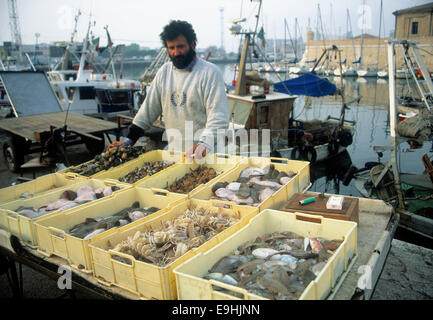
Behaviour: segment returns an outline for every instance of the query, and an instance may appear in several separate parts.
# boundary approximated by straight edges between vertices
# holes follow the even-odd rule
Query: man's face
[[[194,43],[190,46],[187,41],[184,35],[180,35],[172,41],[166,41],[168,53],[173,63],[177,68],[182,69],[186,68],[192,60],[194,56]]]

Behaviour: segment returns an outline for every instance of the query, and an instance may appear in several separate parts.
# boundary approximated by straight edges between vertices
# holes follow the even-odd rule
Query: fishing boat
[[[340,118],[329,118],[322,120],[302,121],[293,117],[294,101],[303,95],[317,97],[335,94],[341,91],[327,79],[321,78],[314,74],[314,70],[329,50],[342,55],[337,47],[326,48],[311,72],[306,73],[299,77],[273,84],[273,91],[263,82],[264,86],[261,92],[251,92],[250,87],[261,85],[260,78],[255,81],[247,79],[245,71],[249,46],[254,46],[254,38],[255,32],[244,32],[238,31],[237,34],[242,34],[244,38],[241,57],[237,74],[236,85],[233,90],[228,92],[229,110],[231,117],[231,123],[229,127],[233,133],[232,141],[236,141],[235,135],[240,136],[243,132],[250,137],[252,133],[258,133],[257,140],[240,143],[236,148],[236,154],[245,155],[251,154],[253,149],[259,154],[265,154],[292,159],[306,160],[312,163],[328,159],[345,150],[352,142],[354,131],[353,122],[344,119],[347,106],[342,95],[342,106]],[[261,143],[268,137],[270,144]]]
[[[86,37],[83,43],[79,65],[74,69],[55,70],[47,72],[48,79],[50,81],[64,111],[69,110],[70,112],[88,115],[107,120],[117,120],[117,115],[121,114],[130,116],[135,114],[139,107],[137,95],[142,89],[140,81],[119,78],[116,74],[113,59],[113,52],[109,61],[111,64],[112,72],[96,73],[93,64],[94,49],[89,43],[91,24],[89,24]],[[69,46],[66,51],[64,59],[68,60],[69,54]],[[107,29],[106,30],[108,39],[110,44],[111,39]],[[89,63],[89,57],[93,62]]]
[[[390,147],[376,147],[372,148],[378,153],[378,162],[374,162],[366,163],[365,168],[354,175],[356,189],[366,198],[377,198],[389,203],[395,203],[397,209],[401,216],[400,226],[422,235],[433,240],[433,163],[426,153],[422,158],[425,169],[425,173],[416,174],[399,172],[397,162],[397,145],[403,141],[409,141],[400,135],[400,139],[396,139],[396,134],[398,127],[398,117],[395,93],[394,60],[394,54],[395,46],[402,46],[406,51],[410,50],[411,54],[417,57],[419,65],[423,69],[425,65],[415,43],[411,43],[406,41],[390,41],[388,45],[389,75],[390,114],[391,142]],[[391,151],[390,161],[386,163],[381,163],[380,160],[386,150]],[[423,112],[431,112],[431,106],[426,98],[425,101],[426,105]],[[433,83],[428,79],[430,88],[433,87]],[[420,94],[424,94],[419,86]],[[418,81],[414,75],[414,82]],[[407,67],[412,68],[412,64]],[[409,121],[404,119],[402,122]]]

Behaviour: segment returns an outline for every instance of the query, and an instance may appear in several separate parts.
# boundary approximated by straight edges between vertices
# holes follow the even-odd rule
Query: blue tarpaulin
[[[325,78],[321,78],[310,72],[299,77],[280,82],[274,84],[274,90],[283,93],[295,95],[302,95],[316,97],[320,97],[333,94],[336,90],[336,86],[327,79]]]

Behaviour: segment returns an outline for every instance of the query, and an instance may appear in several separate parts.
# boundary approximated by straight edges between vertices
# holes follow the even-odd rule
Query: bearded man
[[[152,130],[152,124],[160,115],[164,123],[166,139],[170,140],[169,136],[174,132],[180,132],[182,136],[182,151],[186,151],[186,156],[190,161],[193,157],[200,159],[215,150],[218,129],[227,129],[229,122],[228,105],[222,73],[217,66],[198,57],[195,52],[197,39],[191,24],[185,21],[175,20],[166,25],[160,35],[161,41],[167,50],[170,60],[159,69],[151,85],[145,100],[133,120],[124,143],[128,145],[134,145],[138,138],[142,136],[147,132]]]

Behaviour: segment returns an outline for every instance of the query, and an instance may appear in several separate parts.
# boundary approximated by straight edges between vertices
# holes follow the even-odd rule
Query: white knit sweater
[[[197,60],[192,70],[178,69],[170,62],[165,63],[158,71],[150,87],[146,99],[132,122],[146,131],[162,113],[162,119],[165,125],[166,133],[169,141],[174,129],[179,130],[185,143],[184,148],[198,141],[202,141],[213,147],[216,143],[217,129],[228,129],[229,119],[228,104],[223,77],[221,72],[217,66],[197,57]],[[191,121],[193,128],[187,123],[185,128],[185,121]],[[187,133],[185,136],[185,129],[187,129]]]

